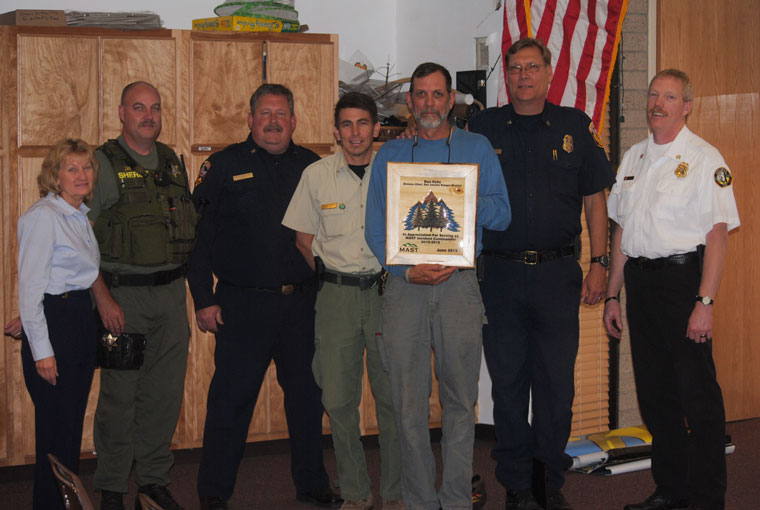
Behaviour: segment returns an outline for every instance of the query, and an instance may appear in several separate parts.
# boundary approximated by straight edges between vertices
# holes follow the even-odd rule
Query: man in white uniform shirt
[[[343,95],[336,105],[334,133],[342,148],[334,154],[314,163],[305,169],[283,220],[284,225],[296,231],[296,244],[309,265],[316,270],[319,290],[316,303],[315,353],[312,365],[316,382],[322,388],[322,403],[330,419],[341,493],[345,501],[340,508],[370,510],[373,506],[371,486],[360,436],[358,407],[361,399],[365,348],[369,380],[375,400],[382,468],[379,490],[385,509],[402,508],[400,475],[401,467],[399,439],[393,413],[389,377],[382,367],[376,339],[381,302],[378,290],[383,269],[365,241],[364,230],[365,206],[373,157],[373,139],[378,133],[377,109],[373,99],[364,94],[352,92]]]
[[[670,68],[657,74],[649,85],[647,116],[652,135],[626,152],[608,201],[608,216],[618,224],[612,235],[612,259],[603,321],[609,334],[620,339],[623,324],[617,296],[625,280],[627,296],[627,311],[636,384],[641,415],[652,436],[652,474],[657,487],[655,492],[641,503],[627,505],[624,510],[655,510],[678,509],[723,510],[726,484],[724,406],[712,356],[713,303],[718,290],[727,249],[727,232],[739,225],[730,170],[719,152],[684,126],[692,107],[692,89],[687,74]]]

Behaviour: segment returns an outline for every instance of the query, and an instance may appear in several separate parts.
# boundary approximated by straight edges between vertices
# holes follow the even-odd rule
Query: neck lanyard
[[[451,140],[456,127],[452,126],[450,130],[449,134],[446,140],[446,144],[448,151],[448,155],[447,159],[446,164],[450,164],[451,150]],[[414,150],[418,143],[418,136],[419,135],[415,134],[413,140],[413,144],[411,150],[411,162],[413,163],[415,162],[414,157]]]

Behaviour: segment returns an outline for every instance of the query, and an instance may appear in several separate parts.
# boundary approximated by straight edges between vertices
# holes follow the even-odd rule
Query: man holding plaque
[[[497,462],[496,477],[507,490],[507,509],[540,509],[533,492],[553,510],[571,509],[560,490],[564,483],[564,471],[572,465],[569,457],[564,453],[571,428],[575,362],[579,340],[579,303],[596,304],[604,297],[607,264],[607,227],[605,191],[615,179],[591,119],[580,110],[558,106],[545,102],[552,74],[551,53],[539,40],[528,38],[516,42],[506,53],[507,83],[511,104],[486,110],[469,121],[470,131],[486,135],[498,153],[514,213],[512,224],[506,232],[484,231],[482,292],[488,318],[483,334],[485,355],[491,378],[497,443],[492,455]],[[584,206],[589,229],[591,264],[585,281],[578,263],[581,207]],[[534,459],[546,466],[546,479],[534,485],[532,478]],[[531,393],[533,417],[529,424],[529,401]]]
[[[495,153],[485,138],[456,128],[448,120],[455,100],[449,72],[437,63],[423,63],[414,70],[406,100],[418,126],[417,136],[411,139],[398,139],[385,143],[374,160],[367,201],[366,242],[389,273],[384,289],[381,320],[377,338],[381,357],[390,377],[393,406],[401,443],[402,475],[402,496],[407,509],[414,510],[436,510],[440,508],[471,508],[471,486],[475,415],[481,354],[482,327],[485,317],[475,272],[472,267],[456,267],[427,262],[441,257],[421,255],[417,264],[392,265],[387,262],[386,246],[397,245],[398,232],[418,231],[420,243],[401,242],[401,251],[422,250],[433,235],[452,236],[465,227],[466,208],[453,207],[434,195],[443,192],[469,192],[454,185],[443,190],[436,175],[446,176],[450,164],[473,164],[480,167],[476,190],[477,234],[473,252],[480,252],[480,229],[504,230],[509,224],[511,214],[505,185]],[[410,178],[406,184],[420,183],[417,202],[409,204],[408,214],[402,222],[387,225],[388,208],[400,209],[400,194],[389,195],[387,187],[389,169],[400,162],[420,163],[421,179]],[[436,492],[435,462],[431,448],[428,423],[431,386],[431,347],[434,352],[442,412],[444,466],[440,490]]]
[[[399,442],[393,411],[389,378],[382,366],[377,346],[376,332],[380,314],[381,299],[378,290],[382,273],[380,264],[367,245],[364,236],[365,205],[373,155],[373,140],[379,131],[376,102],[366,94],[350,92],[343,95],[335,106],[334,133],[341,147],[335,154],[311,164],[304,171],[283,220],[283,225],[296,231],[296,245],[318,278],[315,329],[315,352],[312,364],[315,380],[322,390],[322,403],[330,418],[341,495],[345,501],[340,508],[368,510],[373,507],[371,485],[361,439],[358,407],[361,401],[365,348],[367,371],[375,401],[382,467],[379,490],[385,509],[402,508],[400,479],[401,471]]]

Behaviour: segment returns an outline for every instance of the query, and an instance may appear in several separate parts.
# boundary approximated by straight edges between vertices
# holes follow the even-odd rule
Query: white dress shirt
[[[655,144],[652,136],[636,144],[625,154],[609,197],[607,206],[609,217],[623,228],[621,251],[629,257],[657,258],[696,251],[697,246],[705,244],[706,236],[717,223],[726,223],[729,231],[740,225],[732,184],[721,186],[715,172],[728,172],[728,166],[718,151],[684,126],[675,139],[664,152]]]

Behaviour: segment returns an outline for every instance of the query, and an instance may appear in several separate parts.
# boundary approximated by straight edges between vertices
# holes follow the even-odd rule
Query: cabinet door
[[[291,89],[294,94],[297,125],[293,138],[296,143],[309,145],[316,144],[332,145],[334,141],[333,132],[333,116],[334,106],[337,101],[337,39],[325,35],[325,42],[277,42],[271,41],[267,43],[267,82],[280,83]]]
[[[18,67],[19,147],[48,146],[63,138],[81,138],[92,144],[98,141],[98,54],[98,38],[83,36],[65,37],[54,35],[42,35],[18,34]]]
[[[156,87],[161,95],[162,109],[162,129],[159,140],[168,145],[176,147],[178,143],[177,134],[179,130],[178,99],[180,92],[178,88],[177,67],[177,42],[174,38],[158,39],[142,39],[131,37],[102,38],[101,90],[102,94],[102,132],[98,142],[102,143],[111,138],[115,138],[121,133],[122,127],[118,112],[123,88],[130,83],[137,81],[147,81]]]
[[[249,130],[247,123],[248,114],[250,110],[249,101],[253,92],[263,81],[263,42],[259,40],[203,37],[191,33],[191,50],[192,102],[191,121],[192,125],[191,144],[195,151],[200,147],[202,151],[207,152],[244,140],[248,136]]]

